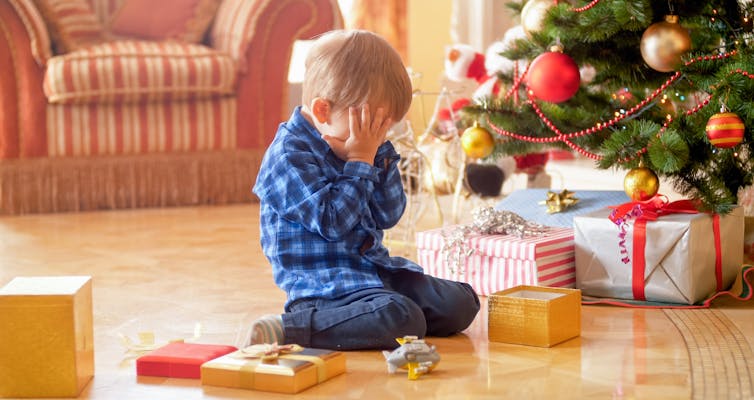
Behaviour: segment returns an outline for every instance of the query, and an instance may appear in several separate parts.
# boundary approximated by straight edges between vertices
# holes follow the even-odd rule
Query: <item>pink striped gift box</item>
[[[474,251],[457,266],[449,265],[442,250],[444,241],[443,233],[455,229],[455,225],[416,233],[417,261],[425,270],[427,274],[441,278],[469,283],[479,295],[487,295],[502,290],[521,285],[530,285],[573,288],[575,284],[574,232],[572,228],[554,228],[543,236],[520,238],[514,235],[491,235],[473,234],[468,237],[468,247]]]

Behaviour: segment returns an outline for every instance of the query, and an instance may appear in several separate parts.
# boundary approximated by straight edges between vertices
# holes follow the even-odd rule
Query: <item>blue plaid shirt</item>
[[[383,286],[378,274],[378,268],[395,269],[407,269],[423,273],[422,268],[407,259],[389,256],[388,250],[382,245],[383,230],[394,226],[402,216],[406,205],[406,199],[397,165],[399,157],[391,143],[386,141],[377,151],[374,166],[363,162],[344,162],[334,154],[315,128],[308,122],[297,107],[289,121],[280,125],[274,140],[266,152],[253,190],[260,200],[260,224],[262,249],[271,263],[276,284],[288,294],[288,305],[299,299],[316,297],[333,299],[366,288],[378,288]]]

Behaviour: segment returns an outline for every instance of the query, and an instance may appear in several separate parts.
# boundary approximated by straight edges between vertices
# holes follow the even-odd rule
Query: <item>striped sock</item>
[[[284,335],[281,315],[270,314],[259,318],[252,323],[249,343],[250,345],[259,344],[271,344],[273,343],[284,344]]]

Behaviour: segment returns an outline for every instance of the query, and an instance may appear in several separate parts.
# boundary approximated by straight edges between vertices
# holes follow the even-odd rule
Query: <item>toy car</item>
[[[387,351],[383,351],[383,355],[385,356],[389,373],[395,373],[399,368],[408,369],[408,378],[415,381],[420,376],[429,372],[436,367],[440,360],[440,356],[436,351],[435,346],[427,344],[423,339],[420,339],[416,336],[405,336],[402,338],[395,338],[401,346],[391,352]]]

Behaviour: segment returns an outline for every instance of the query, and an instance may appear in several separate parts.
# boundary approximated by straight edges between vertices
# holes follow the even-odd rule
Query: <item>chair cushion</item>
[[[86,0],[34,0],[49,29],[58,54],[66,53],[90,45],[103,42],[106,38],[104,28]]]
[[[129,37],[152,40],[164,40],[168,39],[194,43],[198,43],[202,41],[204,35],[217,11],[221,0],[125,0],[113,17],[110,24],[112,33]]]
[[[44,91],[50,103],[112,103],[206,98],[212,96],[233,94],[237,75],[235,63],[230,56],[202,45],[174,42],[128,41],[110,42],[82,49],[65,55],[52,57],[49,61],[44,80]]]

